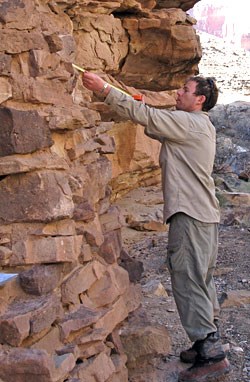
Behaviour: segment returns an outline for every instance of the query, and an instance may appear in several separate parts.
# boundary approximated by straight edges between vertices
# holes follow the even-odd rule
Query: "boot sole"
[[[228,361],[228,366],[222,370],[218,370],[204,375],[202,376],[194,376],[193,378],[179,377],[178,382],[221,382],[225,379],[223,378],[226,377],[228,378],[228,374],[230,373],[231,369],[231,367]],[[228,379],[224,380],[227,381],[228,381]]]

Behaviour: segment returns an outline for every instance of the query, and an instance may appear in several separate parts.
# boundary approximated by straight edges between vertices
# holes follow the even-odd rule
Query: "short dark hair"
[[[219,91],[217,87],[215,78],[213,77],[193,76],[188,79],[188,81],[192,81],[196,82],[196,89],[195,94],[198,95],[203,95],[207,98],[206,99],[202,106],[202,110],[207,112],[208,111],[214,107],[218,99],[218,97]]]

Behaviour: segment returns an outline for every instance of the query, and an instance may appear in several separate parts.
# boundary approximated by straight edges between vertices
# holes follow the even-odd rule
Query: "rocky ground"
[[[148,231],[143,228],[143,221],[148,221],[161,214],[161,192],[159,187],[151,187],[137,190],[130,193],[118,203],[128,224],[125,224],[122,232],[124,245],[132,258],[143,263],[144,269],[140,282],[143,292],[142,306],[130,317],[128,325],[158,325],[167,327],[171,340],[171,349],[170,354],[157,355],[153,353],[149,356],[145,354],[144,361],[140,360],[130,369],[130,382],[177,382],[178,371],[186,366],[179,361],[179,354],[182,349],[189,347],[190,343],[181,325],[172,294],[169,274],[165,265],[168,231],[160,232],[160,226],[153,228],[157,231]],[[218,261],[215,279],[219,298],[222,308],[220,328],[223,342],[228,353],[228,357],[232,366],[232,372],[222,381],[239,382],[250,382],[250,259],[249,255],[250,243],[250,236],[248,227],[230,226],[220,226],[220,241]],[[136,229],[130,228],[131,221]]]

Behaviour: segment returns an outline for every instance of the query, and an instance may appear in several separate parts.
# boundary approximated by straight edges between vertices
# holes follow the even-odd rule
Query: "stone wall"
[[[126,270],[119,265],[123,246],[121,236],[122,218],[119,210],[112,206],[112,200],[135,186],[159,183],[158,144],[144,137],[142,128],[116,118],[93,94],[82,87],[79,75],[72,67],[72,62],[99,73],[108,80],[133,94],[141,92],[150,105],[173,107],[175,103],[174,91],[188,75],[196,72],[201,50],[193,28],[194,21],[184,12],[197,1],[138,1],[132,0],[100,1],[68,0],[58,2],[46,0],[2,0],[0,6],[0,263],[0,380],[6,382],[79,382],[127,382],[126,356],[119,340],[119,325],[140,305],[140,287],[131,281]]]

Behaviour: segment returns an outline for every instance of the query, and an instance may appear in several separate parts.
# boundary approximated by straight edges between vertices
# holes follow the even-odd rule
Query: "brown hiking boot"
[[[180,356],[180,360],[185,363],[194,363],[197,355],[197,351],[195,349],[195,344],[197,343],[194,343],[192,347],[186,350],[181,351]]]
[[[215,379],[230,372],[230,364],[226,357],[222,360],[218,361],[213,361],[211,360],[206,362],[196,361],[194,365],[186,370],[180,372],[178,382],[202,382],[215,381]]]
[[[203,341],[204,340],[199,340],[195,342],[194,343],[190,349],[184,350],[180,353],[180,360],[185,363],[194,363],[196,359],[197,354],[197,350],[200,346],[200,345]],[[219,329],[219,324],[218,326],[219,320],[215,318],[214,322],[217,328],[217,331],[215,335],[214,333],[214,337],[216,336],[217,338],[215,339],[219,339],[220,338]]]
[[[196,341],[194,346],[197,353],[196,358],[194,365],[186,370],[181,372],[179,376],[179,382],[195,382],[208,381],[216,378],[228,373],[230,370],[230,365],[227,359],[221,343],[220,337],[218,332],[213,332],[215,333],[211,333],[203,340]]]

